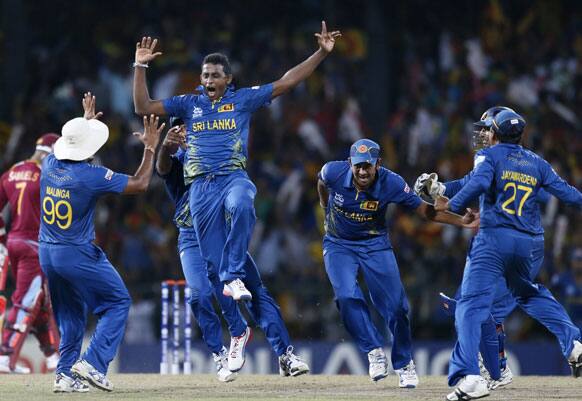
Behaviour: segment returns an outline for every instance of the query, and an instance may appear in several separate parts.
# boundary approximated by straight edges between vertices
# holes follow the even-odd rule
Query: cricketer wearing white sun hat
[[[91,157],[107,142],[109,134],[109,130],[106,124],[96,119],[87,119],[83,117],[77,117],[65,123],[61,131],[62,135],[56,142],[54,146],[54,154],[57,159],[62,160],[82,161]]]

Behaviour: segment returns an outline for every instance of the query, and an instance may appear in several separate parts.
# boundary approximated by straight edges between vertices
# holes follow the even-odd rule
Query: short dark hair
[[[204,57],[202,65],[207,64],[211,64],[222,65],[224,71],[226,75],[231,75],[232,72],[229,60],[227,56],[221,53],[213,53]]]

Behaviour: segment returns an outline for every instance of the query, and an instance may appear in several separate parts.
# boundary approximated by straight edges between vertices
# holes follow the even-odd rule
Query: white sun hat
[[[109,135],[109,131],[107,125],[96,119],[88,120],[82,117],[77,117],[65,123],[62,129],[62,136],[58,139],[54,145],[54,154],[57,159],[79,161],[87,159],[94,155],[107,141]]]

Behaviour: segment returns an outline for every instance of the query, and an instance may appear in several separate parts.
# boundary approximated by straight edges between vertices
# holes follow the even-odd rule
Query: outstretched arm
[[[427,219],[440,223],[453,225],[466,228],[477,228],[479,225],[479,214],[470,209],[467,209],[465,215],[462,216],[451,212],[435,209],[436,203],[435,206],[423,201],[416,210],[418,214]],[[447,199],[442,197],[441,197],[437,199]]]
[[[321,33],[316,33],[315,36],[317,37],[319,48],[316,52],[304,61],[288,71],[278,80],[273,83],[272,99],[287,92],[311,75],[316,68],[334,48],[336,38],[342,37],[340,31],[328,32],[325,21],[322,21],[322,26]]]
[[[327,187],[323,181],[324,180],[318,179],[317,188],[321,208],[327,209],[328,205],[328,200],[329,194],[327,188]]]
[[[152,114],[148,119],[147,115],[143,117],[144,129],[144,133],[134,133],[144,145],[144,151],[142,161],[140,165],[133,176],[129,177],[128,182],[123,194],[132,194],[144,192],[147,190],[152,176],[155,152],[159,142],[160,134],[166,123],[161,124],[158,128],[159,119],[160,118]]]
[[[155,114],[159,116],[167,114],[161,100],[152,100],[149,96],[146,79],[146,70],[150,64],[148,63],[163,53],[154,51],[158,41],[149,37],[143,37],[141,41],[136,43],[136,48],[134,68],[133,96],[135,112],[140,115]]]
[[[159,175],[162,176],[169,174],[172,168],[172,155],[175,154],[179,147],[184,144],[184,137],[180,134],[181,128],[180,126],[176,126],[169,129],[160,148],[156,162],[156,170]]]

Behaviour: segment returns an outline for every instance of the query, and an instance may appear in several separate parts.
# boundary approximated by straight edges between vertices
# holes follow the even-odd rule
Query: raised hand
[[[165,126],[165,122],[158,126],[159,122],[159,116],[151,114],[148,119],[148,115],[143,117],[144,129],[143,133],[138,132],[134,132],[133,135],[137,137],[144,145],[146,149],[154,152],[157,147],[160,138],[160,134]]]
[[[185,139],[184,135],[182,131],[182,127],[176,126],[169,129],[163,142],[162,146],[166,147],[171,154],[173,154],[177,151],[179,147],[185,147]]]
[[[331,52],[334,47],[336,38],[341,37],[341,31],[336,31],[328,32],[325,21],[322,21],[321,33],[315,33],[320,49],[327,53]]]
[[[162,52],[154,52],[156,46],[158,42],[158,39],[153,39],[153,41],[151,37],[142,37],[141,42],[137,42],[136,47],[135,62],[139,64],[148,64],[152,60],[161,55],[162,55]]]
[[[98,119],[104,114],[101,112],[95,113],[95,106],[96,100],[95,96],[90,93],[92,92],[86,92],[83,96],[82,103],[84,111],[84,118],[88,120],[93,119]]]

